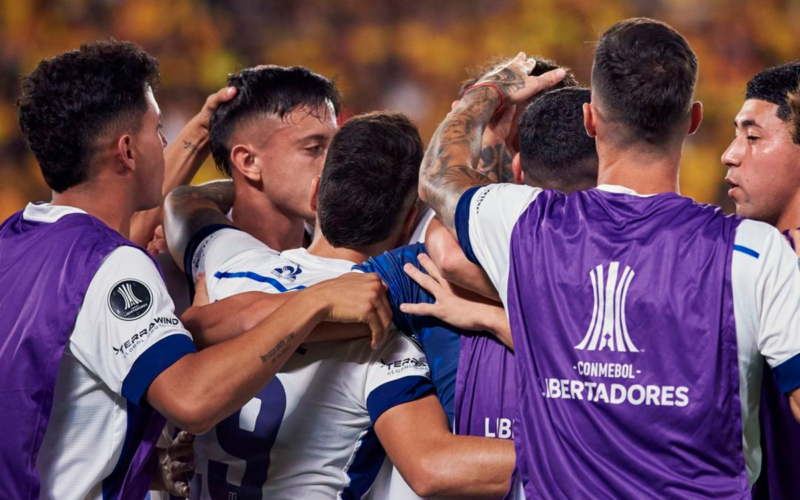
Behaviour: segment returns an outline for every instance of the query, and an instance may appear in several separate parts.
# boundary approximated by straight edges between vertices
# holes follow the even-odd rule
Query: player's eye
[[[306,148],[306,151],[313,155],[317,155],[321,153],[323,148],[318,145],[314,145],[316,146],[311,146]]]
[[[158,125],[158,130],[163,130],[164,128],[164,124],[161,122],[159,122]]]
[[[747,137],[747,141],[751,144],[755,143],[756,141],[760,139],[759,137],[748,135]]]

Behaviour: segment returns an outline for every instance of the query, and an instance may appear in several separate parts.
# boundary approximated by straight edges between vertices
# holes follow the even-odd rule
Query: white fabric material
[[[410,341],[395,330],[380,349],[373,351],[367,339],[321,343],[304,344],[303,351],[294,354],[277,376],[286,393],[286,408],[272,408],[269,401],[262,401],[261,411],[282,412],[283,416],[271,451],[267,482],[262,486],[263,498],[278,499],[335,499],[350,483],[349,473],[353,472],[355,456],[372,425],[366,404],[371,394],[381,390],[388,383],[415,376],[429,377],[428,367],[423,353]],[[247,291],[279,293],[313,285],[351,272],[354,262],[316,257],[304,249],[289,250],[279,254],[245,233],[234,229],[222,229],[207,237],[199,246],[193,260],[192,275],[205,271],[210,301],[214,301]],[[210,461],[228,464],[228,482],[235,484],[244,472],[247,462],[224,452],[215,429],[195,440],[196,472],[203,475],[201,499],[209,500],[208,470]],[[245,272],[256,278],[240,277]]]
[[[738,226],[734,243],[758,253],[758,258],[740,251],[733,251],[732,280],[738,350],[743,432],[743,450],[751,486],[759,476],[761,463],[759,416],[760,394],[764,358],[774,367],[800,353],[800,311],[797,301],[800,296],[800,275],[797,257],[780,233],[773,227],[763,223],[746,220]],[[472,198],[469,216],[469,238],[475,255],[498,290],[503,303],[507,303],[511,235],[517,220],[542,191],[538,188],[506,184],[496,184],[479,189]],[[623,186],[602,185],[597,188],[612,193],[639,196],[636,192]]]
[[[121,394],[122,385],[134,362],[150,347],[169,335],[190,335],[173,314],[173,306],[160,274],[150,259],[139,250],[131,247],[119,247],[106,257],[90,284],[67,347],[64,352],[57,376],[51,416],[37,460],[37,467],[41,480],[41,499],[78,500],[102,500],[102,482],[113,470],[120,456],[128,424],[127,402]],[[130,321],[122,320],[113,314],[109,306],[109,296],[119,282],[133,279],[144,284],[151,291],[152,303],[143,317]],[[71,207],[31,204],[24,211],[24,219],[51,223],[68,214],[85,212]]]

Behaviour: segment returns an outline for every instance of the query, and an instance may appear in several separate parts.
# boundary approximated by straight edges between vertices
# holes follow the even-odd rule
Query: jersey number
[[[240,410],[216,425],[217,440],[220,446],[226,453],[239,460],[233,460],[229,463],[222,463],[211,460],[208,463],[208,483],[209,495],[212,500],[262,500],[262,487],[267,480],[271,449],[274,443],[286,409],[286,394],[283,386],[278,378],[274,378],[259,394]]]

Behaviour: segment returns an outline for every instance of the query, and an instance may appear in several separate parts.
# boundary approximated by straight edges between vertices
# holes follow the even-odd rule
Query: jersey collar
[[[30,221],[38,222],[53,223],[57,221],[63,216],[71,214],[86,214],[86,212],[78,208],[62,205],[56,206],[49,203],[29,203],[23,212],[23,218]]]

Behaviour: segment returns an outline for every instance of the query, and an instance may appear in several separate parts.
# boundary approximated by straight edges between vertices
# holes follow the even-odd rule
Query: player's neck
[[[599,167],[598,172],[598,185],[605,184],[620,185],[633,190],[640,194],[679,193],[679,174],[681,154],[681,150],[661,152],[644,151],[633,149],[629,149],[622,151],[604,147],[598,142]]]
[[[315,232],[314,240],[308,248],[308,252],[313,255],[318,257],[325,258],[344,260],[359,264],[367,260],[371,255],[367,252],[332,246],[324,236],[317,225]]]
[[[788,230],[800,228],[800,191],[798,191],[797,195],[789,202],[780,215],[775,225],[779,231],[783,232]]]
[[[86,183],[67,190],[62,193],[52,192],[52,204],[58,206],[68,206],[80,209],[100,220],[126,238],[130,238],[130,231],[131,221],[134,211],[130,196],[129,186],[113,186],[103,185],[101,190],[100,183]]]
[[[232,220],[241,229],[275,250],[282,251],[302,247],[304,242],[304,221],[301,217],[283,212],[262,194],[244,193],[237,189],[237,196],[232,209]]]

